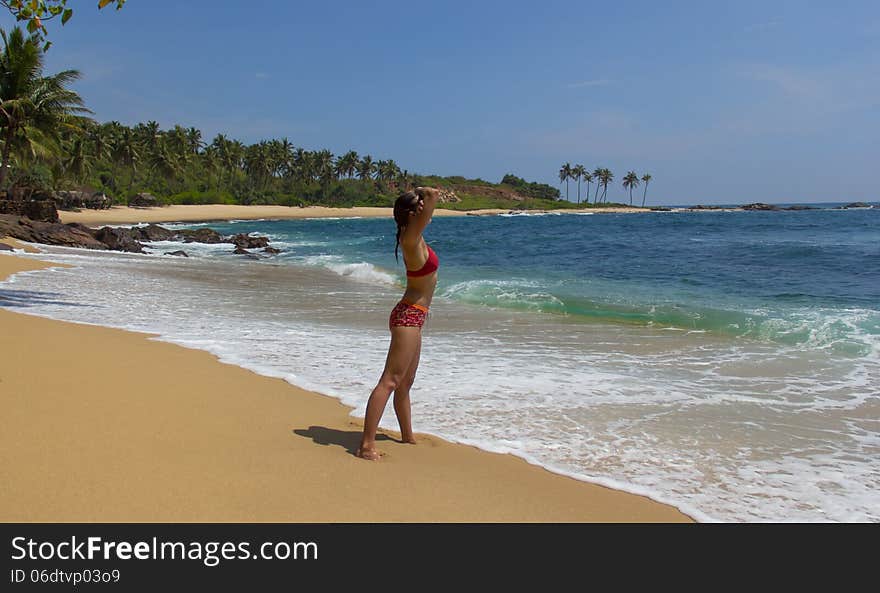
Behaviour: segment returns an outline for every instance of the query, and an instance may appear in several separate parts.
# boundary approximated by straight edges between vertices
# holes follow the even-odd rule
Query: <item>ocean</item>
[[[819,209],[799,211],[674,211],[639,214],[523,214],[434,218],[424,235],[440,258],[439,283],[423,337],[422,360],[412,393],[414,430],[496,452],[511,453],[557,473],[647,496],[674,505],[701,522],[875,522],[880,520],[880,209],[837,209],[838,204],[811,205]],[[18,274],[0,285],[0,304],[14,310],[54,318],[155,333],[159,339],[212,352],[222,360],[338,398],[361,417],[370,392],[382,370],[389,339],[387,316],[402,294],[404,265],[394,260],[394,223],[389,219],[341,218],[164,225],[178,228],[208,226],[224,234],[244,232],[268,236],[282,254],[257,260],[231,254],[230,245],[153,243],[150,256],[49,247],[38,257],[76,266]],[[390,404],[381,425],[394,431],[397,426]],[[161,255],[182,247],[191,258]]]

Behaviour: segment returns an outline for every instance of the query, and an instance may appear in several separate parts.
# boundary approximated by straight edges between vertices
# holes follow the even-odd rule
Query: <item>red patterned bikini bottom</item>
[[[389,328],[398,327],[422,327],[427,317],[428,309],[429,308],[402,300],[394,308],[391,313],[389,320]]]

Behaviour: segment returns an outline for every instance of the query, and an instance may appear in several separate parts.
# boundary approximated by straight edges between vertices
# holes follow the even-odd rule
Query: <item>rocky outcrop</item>
[[[76,223],[64,224],[33,220],[29,218],[20,216],[0,215],[0,236],[7,236],[24,241],[45,244],[106,250],[108,246],[94,237],[94,231]]]
[[[143,248],[145,247],[138,240],[141,236],[138,229],[115,227],[103,227],[95,231],[94,238],[103,243],[111,250],[135,253],[144,253]]]
[[[853,202],[836,208],[841,209],[862,208],[872,208],[872,206],[866,203],[862,202]]]
[[[53,200],[49,199],[43,199],[42,195],[32,196],[25,198],[6,198],[5,195],[0,195],[0,214],[27,217],[33,220],[47,222],[56,223],[60,221],[56,206]]]
[[[153,224],[143,227],[104,227],[93,229],[78,223],[63,224],[33,220],[23,216],[0,214],[0,237],[6,236],[29,242],[83,248],[120,251],[134,253],[144,253],[145,245],[141,242],[168,241],[215,243],[229,243],[235,245],[234,253],[248,256],[254,260],[263,257],[246,250],[261,248],[265,254],[276,254],[282,251],[268,245],[269,241],[268,237],[254,237],[244,234],[224,237],[214,230],[209,228],[175,231]],[[188,253],[180,250],[165,253],[188,258]]]
[[[753,204],[748,204],[741,207],[744,210],[773,211],[780,210],[778,206],[773,205],[764,203],[751,203]]]
[[[438,202],[443,203],[453,203],[460,202],[461,198],[452,190],[441,189],[439,193]]]
[[[175,232],[175,238],[170,240],[181,240],[185,243],[189,243],[194,242],[212,244],[231,242],[226,239],[215,230],[208,228],[202,228],[195,230],[184,229]]]
[[[156,207],[160,205],[158,198],[148,193],[139,193],[134,196],[130,197],[128,201],[128,206],[133,207]]]
[[[178,233],[155,224],[150,224],[145,227],[136,227],[136,228],[140,235],[140,240],[152,242],[153,241],[170,241],[174,240]]]
[[[249,249],[264,248],[268,246],[269,240],[267,237],[253,237],[247,234],[241,233],[231,237],[231,242],[239,248]]]
[[[707,205],[703,205],[699,204],[694,206],[691,206],[687,209],[692,210],[719,210],[723,208],[721,206]]]
[[[818,208],[808,206],[800,205],[796,205],[794,206],[780,208],[783,210],[793,211],[810,210],[814,210]]]

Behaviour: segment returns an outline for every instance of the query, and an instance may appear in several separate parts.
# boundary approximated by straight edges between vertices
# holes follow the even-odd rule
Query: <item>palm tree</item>
[[[649,173],[645,173],[641,179],[644,183],[644,189],[642,207],[645,207],[645,202],[646,194],[649,182],[651,181],[652,177]]]
[[[359,162],[357,166],[357,177],[363,181],[371,178],[374,172],[374,163],[370,155],[365,155]]]
[[[356,171],[359,158],[356,152],[351,150],[344,155],[338,158],[336,163],[336,167],[339,177],[345,176],[350,179]]]
[[[80,135],[72,140],[70,144],[65,148],[66,155],[63,161],[64,169],[73,176],[74,181],[81,184],[83,180],[91,171],[95,160],[86,148],[87,140],[85,137]]]
[[[66,70],[52,76],[43,77],[43,50],[33,36],[26,37],[20,28],[16,27],[8,34],[4,31],[0,31],[4,45],[3,51],[0,55],[0,126],[4,143],[0,165],[0,188],[4,187],[13,150],[24,157],[51,154],[59,151],[59,135],[63,128],[73,129],[77,127],[76,118],[78,114],[89,113],[79,95],[67,87],[81,76],[76,70]]]
[[[138,162],[141,158],[140,149],[134,132],[131,128],[123,127],[120,134],[116,139],[113,148],[113,157],[114,161],[125,166],[129,167],[131,175],[128,189],[130,192],[134,182]]]
[[[569,200],[569,195],[568,188],[569,190],[568,181],[572,176],[572,169],[570,163],[566,163],[559,169],[559,176],[560,182],[566,182],[566,200]]]
[[[589,197],[590,185],[593,180],[593,174],[586,170],[583,172],[583,177],[587,184],[586,198],[586,202],[589,203]]]
[[[634,188],[638,186],[639,182],[639,178],[637,174],[633,171],[629,171],[623,179],[623,186],[625,189],[629,189],[630,197],[630,205],[632,205],[632,192]]]
[[[578,182],[577,189],[577,203],[580,204],[580,184],[581,178],[588,174],[584,166],[579,164],[572,168],[572,177]]]
[[[202,140],[202,134],[200,130],[194,127],[189,127],[185,132],[187,147],[192,154],[199,154],[200,150],[205,147],[205,143]]]
[[[593,178],[596,180],[597,185],[595,194],[594,199],[594,203],[598,203],[598,194],[599,188],[601,184],[601,179],[604,169],[598,166],[592,173]]]
[[[614,176],[610,169],[604,168],[601,171],[600,179],[603,186],[603,194],[602,199],[604,203],[607,199],[607,188],[609,183],[613,180]]]

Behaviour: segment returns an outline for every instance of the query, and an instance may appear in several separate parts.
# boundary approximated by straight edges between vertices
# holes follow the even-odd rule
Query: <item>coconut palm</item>
[[[645,202],[646,194],[649,182],[651,181],[652,177],[649,173],[645,173],[641,179],[644,183],[644,187],[642,207],[645,207]]]
[[[587,172],[584,166],[579,164],[572,167],[572,176],[577,182],[577,203],[580,204],[580,182],[583,177],[587,174]]]
[[[589,197],[590,185],[593,180],[593,174],[586,170],[584,171],[583,177],[587,184],[586,197],[586,202],[589,203]]]
[[[205,143],[202,140],[202,134],[200,130],[194,127],[190,127],[185,130],[186,143],[190,154],[199,154],[200,150],[205,147]]]
[[[359,162],[357,166],[357,177],[362,180],[367,180],[371,178],[374,172],[375,163],[373,161],[371,155],[365,155]]]
[[[131,128],[123,127],[112,148],[112,157],[114,162],[128,167],[131,174],[129,184],[129,192],[133,185],[137,167],[137,163],[140,161],[141,157],[140,147],[134,132]]]
[[[572,169],[570,163],[566,163],[559,169],[559,176],[560,182],[566,182],[566,200],[570,199],[568,190],[569,189],[568,182],[572,175]]]
[[[598,195],[599,189],[601,185],[601,178],[604,168],[598,167],[593,171],[592,175],[595,180],[597,185],[594,197],[594,203],[598,203]]]
[[[629,189],[630,199],[630,205],[632,205],[632,193],[633,189],[639,185],[639,178],[637,174],[633,171],[629,171],[623,179],[623,186],[625,189]]]
[[[0,168],[0,187],[4,187],[13,152],[22,159],[39,155],[50,155],[59,151],[60,131],[77,128],[77,115],[91,112],[85,108],[81,97],[67,87],[81,76],[76,70],[66,70],[47,77],[42,76],[44,62],[42,49],[33,36],[27,37],[20,28],[16,27],[8,34],[0,29],[4,45],[0,60],[0,126],[4,143]]]
[[[603,186],[603,193],[602,200],[603,202],[607,201],[607,190],[608,184],[613,181],[614,176],[610,169],[604,168],[601,171],[600,180]]]

